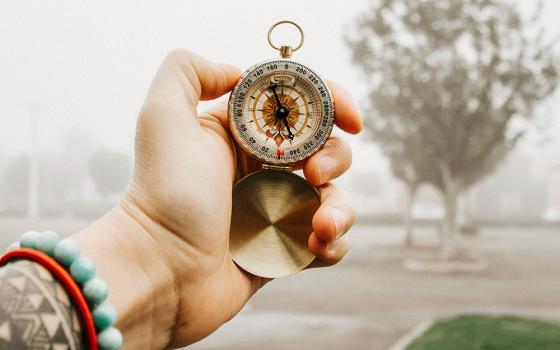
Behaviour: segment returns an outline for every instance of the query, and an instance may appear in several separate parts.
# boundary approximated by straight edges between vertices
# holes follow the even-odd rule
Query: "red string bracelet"
[[[58,262],[43,252],[31,249],[23,248],[19,248],[8,252],[0,257],[0,266],[3,266],[9,262],[14,260],[21,259],[33,260],[45,268],[59,281],[66,292],[69,296],[77,310],[85,336],[87,349],[98,350],[98,345],[96,331],[90,309],[79,287],[70,275],[68,271],[61,266]]]

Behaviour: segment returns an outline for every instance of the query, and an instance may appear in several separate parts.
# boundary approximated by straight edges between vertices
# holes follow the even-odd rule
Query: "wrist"
[[[158,243],[154,240],[152,228],[145,226],[151,224],[139,219],[139,209],[124,199],[121,203],[104,216],[72,237],[79,246],[82,255],[95,261],[98,275],[108,284],[110,290],[108,302],[114,305],[118,312],[117,326],[122,332],[124,339],[124,348],[135,348],[158,349],[164,348],[171,341],[176,319],[178,300],[175,276]]]

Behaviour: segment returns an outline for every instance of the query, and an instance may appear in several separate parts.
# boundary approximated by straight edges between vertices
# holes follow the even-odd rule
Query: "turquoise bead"
[[[107,298],[108,292],[108,288],[105,282],[98,278],[92,278],[83,285],[83,293],[87,301],[91,304],[95,305],[100,304]]]
[[[102,304],[97,307],[93,310],[92,314],[94,321],[94,323],[98,331],[102,331],[113,325],[116,321],[117,315],[117,311],[112,305],[108,304]]]
[[[21,247],[26,248],[35,249],[36,247],[36,242],[40,236],[39,232],[35,231],[28,231],[22,235],[20,240],[21,246]]]
[[[117,329],[113,327],[109,327],[98,334],[98,344],[101,350],[119,350],[122,345],[123,341],[121,333]]]
[[[21,246],[20,242],[14,242],[12,243],[8,246],[8,247],[6,251],[8,252],[13,250],[21,248]]]
[[[70,273],[72,277],[76,282],[80,283],[84,283],[93,278],[95,274],[95,267],[94,263],[90,260],[84,257],[78,257],[70,266]]]
[[[69,239],[64,239],[59,242],[55,249],[54,254],[55,259],[60,263],[65,266],[70,266],[79,256],[79,248],[76,243]]]
[[[46,231],[41,233],[35,244],[36,248],[41,251],[50,256],[53,256],[56,247],[60,239],[60,237],[58,233],[51,231]]]

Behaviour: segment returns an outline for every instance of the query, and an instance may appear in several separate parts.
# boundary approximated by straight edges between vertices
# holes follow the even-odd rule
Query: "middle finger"
[[[320,186],[336,178],[344,173],[351,166],[352,160],[352,152],[348,143],[340,137],[335,136],[331,136],[324,145],[324,147],[305,161],[303,167],[305,178],[311,183],[316,186]]]

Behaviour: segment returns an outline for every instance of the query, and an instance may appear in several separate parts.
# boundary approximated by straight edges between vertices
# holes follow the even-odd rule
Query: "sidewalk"
[[[480,275],[437,275],[410,273],[403,268],[404,258],[428,256],[435,253],[429,245],[435,243],[435,237],[429,228],[420,229],[417,235],[425,248],[400,248],[401,229],[396,227],[358,226],[351,233],[352,253],[338,266],[330,269],[306,271],[296,276],[272,282],[259,292],[246,310],[207,339],[189,348],[194,350],[241,349],[247,350],[258,349],[319,349],[323,350],[386,349],[419,323],[428,318],[446,317],[460,313],[508,313],[560,321],[560,233],[550,229],[504,228],[487,229],[471,242],[489,264],[489,270]]]

